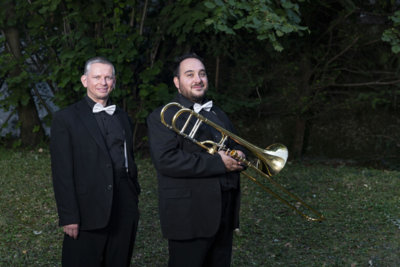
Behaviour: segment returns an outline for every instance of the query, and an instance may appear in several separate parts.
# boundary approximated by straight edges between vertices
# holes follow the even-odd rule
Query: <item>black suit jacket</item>
[[[86,98],[62,110],[56,112],[52,121],[50,147],[53,183],[59,218],[59,225],[79,224],[81,230],[88,230],[99,229],[107,226],[111,212],[115,182],[112,162],[106,144],[96,120],[86,100]],[[129,172],[132,188],[136,194],[136,199],[128,199],[125,201],[138,201],[137,197],[140,191],[137,176],[137,169],[134,161],[133,146],[132,124],[127,114],[118,107],[113,116],[117,116],[125,132],[126,136]]]
[[[153,162],[157,170],[159,190],[159,210],[162,232],[165,238],[179,240],[213,236],[217,231],[220,224],[221,214],[221,191],[220,178],[226,175],[230,175],[232,179],[236,179],[239,187],[239,173],[233,173],[227,174],[222,160],[218,153],[211,155],[199,146],[177,134],[162,124],[160,118],[161,107],[150,114],[147,121],[150,150]],[[233,127],[225,113],[219,108],[214,106],[211,111],[216,113],[226,129],[234,131]],[[234,226],[238,228],[239,202],[240,204],[239,193],[235,203],[235,219]],[[210,140],[209,132],[201,128],[198,133],[199,140]],[[174,101],[189,107],[192,103],[179,94]],[[166,121],[170,121],[174,112],[171,108],[166,115]]]

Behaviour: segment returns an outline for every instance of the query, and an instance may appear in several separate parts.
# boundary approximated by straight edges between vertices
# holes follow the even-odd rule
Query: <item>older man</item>
[[[129,266],[131,259],[139,217],[138,206],[138,196],[140,189],[137,178],[137,169],[134,161],[132,133],[132,124],[127,114],[122,110],[111,103],[109,97],[115,86],[116,79],[114,65],[105,58],[98,57],[87,60],[81,80],[82,84],[87,90],[86,96],[78,102],[56,113],[51,126],[51,141],[50,145],[53,183],[59,218],[59,223],[65,231],[62,254],[62,266]]]

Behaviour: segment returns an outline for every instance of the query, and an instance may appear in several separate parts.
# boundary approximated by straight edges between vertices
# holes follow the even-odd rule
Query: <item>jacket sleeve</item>
[[[70,133],[65,121],[61,115],[63,113],[56,113],[52,122],[51,129],[50,146],[51,160],[51,164],[53,184],[59,219],[59,225],[61,226],[71,224],[80,224],[79,210],[76,195],[73,174],[74,167],[73,164],[73,147]]]
[[[161,123],[159,108],[147,117],[148,134],[151,156],[156,169],[163,175],[176,178],[199,178],[212,177],[226,173],[224,164],[218,153],[211,155],[204,150],[186,151],[181,148],[181,137]]]

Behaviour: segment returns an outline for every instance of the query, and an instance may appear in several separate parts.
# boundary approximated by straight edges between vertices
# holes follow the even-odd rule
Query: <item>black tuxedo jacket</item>
[[[52,123],[50,147],[53,183],[59,218],[59,225],[79,224],[81,230],[88,230],[99,229],[107,226],[111,212],[115,184],[113,167],[111,158],[97,122],[86,100],[86,98],[66,108],[55,113]],[[118,107],[113,116],[117,116],[125,132],[127,145],[129,173],[132,189],[136,194],[136,199],[128,199],[125,201],[138,201],[137,197],[140,191],[137,176],[137,169],[134,161],[133,146],[132,124],[127,114]]]
[[[181,240],[203,237],[209,237],[215,235],[220,224],[221,214],[221,191],[220,178],[227,175],[236,180],[239,189],[239,173],[226,173],[224,164],[218,153],[212,155],[196,144],[182,137],[162,124],[160,118],[161,107],[150,114],[147,121],[150,150],[153,162],[157,170],[159,190],[159,210],[161,226],[164,237],[168,239]],[[215,105],[210,112],[215,112],[227,130],[234,132],[233,127],[225,113]],[[211,140],[210,132],[200,127],[197,137],[201,140]],[[193,104],[179,94],[173,101],[180,103],[189,108]],[[240,204],[239,194],[235,201],[235,216],[234,226],[238,228],[239,202]],[[176,111],[172,108],[167,111],[165,118],[168,123]]]

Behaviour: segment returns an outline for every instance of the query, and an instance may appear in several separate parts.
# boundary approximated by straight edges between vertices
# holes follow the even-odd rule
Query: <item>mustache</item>
[[[204,83],[202,82],[194,84],[193,83],[192,87],[197,86],[204,86]]]

